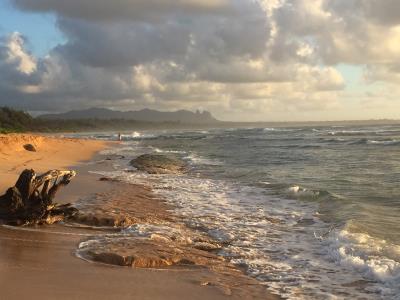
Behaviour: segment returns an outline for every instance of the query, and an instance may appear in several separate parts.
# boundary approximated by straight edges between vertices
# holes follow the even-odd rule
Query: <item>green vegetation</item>
[[[6,107],[0,107],[0,133],[27,132],[66,132],[89,131],[98,131],[115,130],[119,131],[141,129],[167,129],[187,127],[192,127],[178,122],[146,122],[130,120],[116,119],[101,120],[97,119],[67,120],[53,120],[37,118],[34,118],[27,113]]]
[[[215,123],[207,124],[195,124],[176,122],[150,122],[120,119],[85,119],[71,120],[35,118],[24,112],[5,107],[0,107],[0,133],[3,134],[15,132],[77,132],[84,131],[88,132],[142,130],[151,129],[155,130],[176,129],[188,129],[211,128],[215,128]],[[367,121],[343,121],[321,122],[307,122],[295,123],[277,122],[251,123],[219,122],[218,125],[219,128],[245,127],[265,127],[300,126],[311,126],[356,125],[361,126],[375,124],[399,124],[400,121],[392,120],[371,120]]]
[[[19,132],[25,131],[29,128],[32,127],[35,122],[33,118],[28,114],[24,112],[11,109],[3,106],[0,110],[0,133]]]

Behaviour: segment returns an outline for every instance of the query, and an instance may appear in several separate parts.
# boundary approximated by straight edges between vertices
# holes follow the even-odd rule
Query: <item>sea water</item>
[[[137,132],[122,134],[123,142],[119,147],[104,151],[104,155],[119,155],[113,172],[103,172],[104,176],[116,177],[124,181],[149,185],[176,208],[175,213],[183,217],[188,226],[208,234],[225,245],[219,253],[267,286],[269,290],[289,299],[400,299],[400,125],[371,126],[256,128]],[[190,173],[183,175],[152,175],[132,171],[128,161],[143,153],[157,153],[178,156],[190,165]],[[101,133],[91,135],[95,138],[116,140],[114,134]],[[157,230],[149,225],[148,230]]]

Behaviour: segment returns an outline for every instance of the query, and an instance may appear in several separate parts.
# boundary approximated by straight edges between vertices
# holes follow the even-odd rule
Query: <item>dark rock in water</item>
[[[131,161],[130,164],[134,167],[141,171],[144,171],[150,174],[178,174],[185,173],[188,169],[186,164],[182,161],[174,157],[164,155],[154,154],[144,154]]]
[[[8,189],[6,193],[0,197],[0,220],[5,223],[18,225],[29,224],[41,224],[43,223],[52,224],[70,217],[77,213],[77,209],[73,208],[70,204],[60,205],[52,203],[59,188],[68,184],[72,178],[76,175],[74,171],[65,171],[53,170],[39,176],[32,170],[24,170],[21,174],[15,186]]]
[[[23,146],[25,150],[33,152],[36,152],[37,151],[35,147],[36,146],[34,146],[31,144],[26,144]]]
[[[106,181],[110,182],[114,181],[118,181],[118,180],[113,178],[107,177],[103,177],[99,178],[99,181]]]
[[[99,227],[109,227],[122,228],[126,228],[136,223],[136,222],[132,217],[132,219],[126,216],[121,215],[109,214],[111,215],[103,214],[85,213],[79,212],[70,218],[71,221],[88,226]]]

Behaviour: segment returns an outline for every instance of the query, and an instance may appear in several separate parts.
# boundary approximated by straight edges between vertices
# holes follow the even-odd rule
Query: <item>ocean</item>
[[[267,286],[270,291],[289,299],[400,299],[400,125],[355,126],[293,127],[150,131],[123,133],[120,147],[103,151],[104,155],[119,156],[114,165],[114,171],[99,172],[103,175],[134,183],[150,184],[154,191],[176,207],[175,213],[183,218],[189,227],[207,233],[225,246],[219,253]],[[190,172],[183,175],[151,175],[133,171],[129,164],[130,160],[144,153],[158,153],[177,156],[190,164]],[[113,133],[85,134],[93,138],[115,140],[117,135]],[[157,230],[150,226],[146,228],[131,228],[132,232],[136,230]]]

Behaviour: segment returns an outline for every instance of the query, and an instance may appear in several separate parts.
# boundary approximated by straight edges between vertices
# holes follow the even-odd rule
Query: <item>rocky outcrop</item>
[[[115,239],[112,241],[96,241],[91,244],[90,241],[83,244],[79,250],[81,255],[86,258],[91,260],[113,265],[126,266],[138,268],[159,268],[183,265],[199,265],[203,266],[220,264],[223,259],[209,252],[200,250],[168,241],[159,239],[135,238],[130,237],[126,238]]]
[[[128,216],[105,212],[103,213],[85,213],[79,212],[73,216],[69,221],[80,224],[93,227],[106,227],[125,228],[137,223],[137,220]]]
[[[201,275],[201,280],[197,283],[203,286],[213,286],[227,295],[238,295],[238,298],[249,299],[276,299],[274,298],[266,297],[266,289],[255,280],[246,276],[232,264],[216,254],[194,248],[193,245],[183,244],[164,235],[153,234],[149,237],[143,237],[123,236],[117,237],[114,234],[112,240],[108,237],[95,238],[81,243],[77,252],[78,256],[84,259],[112,265],[133,268],[172,269],[179,270],[185,270],[196,269]]]
[[[188,168],[184,161],[179,160],[175,157],[157,154],[144,154],[132,160],[130,164],[138,170],[146,172],[150,174],[179,174],[187,172]]]
[[[0,220],[4,223],[19,225],[30,224],[39,224],[46,223],[51,224],[63,220],[72,216],[77,213],[77,209],[73,208],[70,204],[60,205],[52,203],[60,187],[67,185],[76,174],[74,171],[65,171],[53,170],[39,176],[32,170],[24,170],[21,174],[14,187],[9,188],[6,193],[0,197]]]

